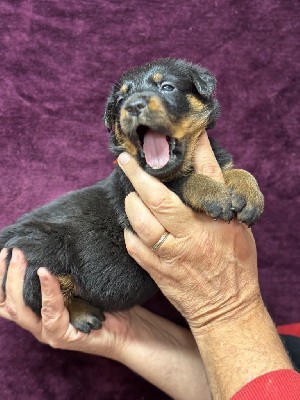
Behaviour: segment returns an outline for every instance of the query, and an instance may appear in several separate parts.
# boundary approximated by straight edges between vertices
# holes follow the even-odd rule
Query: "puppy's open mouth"
[[[145,125],[139,125],[136,131],[139,139],[140,145],[139,147],[141,158],[144,159],[147,166],[154,170],[159,170],[165,167],[169,164],[174,162],[182,153],[180,150],[182,146],[180,144],[176,139],[171,137],[170,135],[158,132]]]

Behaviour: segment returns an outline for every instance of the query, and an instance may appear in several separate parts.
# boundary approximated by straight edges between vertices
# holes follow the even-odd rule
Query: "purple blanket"
[[[218,78],[218,95],[222,108],[222,115],[212,134],[233,153],[236,165],[254,173],[265,196],[265,211],[262,219],[253,230],[257,240],[260,282],[265,302],[276,323],[287,323],[300,320],[299,303],[300,284],[299,267],[299,212],[295,203],[299,196],[299,170],[297,166],[296,143],[297,139],[296,114],[297,98],[296,45],[300,38],[296,36],[297,0],[202,1],[88,0],[2,0],[0,4],[0,173],[0,228],[12,222],[23,213],[68,191],[91,184],[105,177],[113,168],[113,159],[107,148],[107,135],[102,118],[106,98],[111,86],[123,71],[152,59],[169,56],[183,58],[202,64]],[[28,333],[9,322],[0,320],[1,361],[0,366],[0,396],[2,400],[87,399],[168,399],[164,394],[119,364],[97,357],[52,349],[39,343]],[[148,304],[151,309],[175,321],[180,321],[180,317],[164,299],[158,297]]]

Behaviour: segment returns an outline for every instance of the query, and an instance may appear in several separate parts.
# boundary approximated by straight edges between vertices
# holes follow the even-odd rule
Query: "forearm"
[[[137,307],[134,312],[135,327],[133,335],[127,342],[119,356],[119,361],[175,399],[204,400],[211,399],[210,390],[205,371],[197,346],[193,337],[189,331],[153,314],[147,310]]]
[[[271,319],[262,302],[248,312],[240,313],[240,315],[233,316],[231,320],[223,321],[199,329],[195,328],[193,331],[198,346],[206,369],[212,393],[214,399],[228,399],[242,387],[255,378],[268,372],[281,369],[292,369],[291,363],[285,351]]]

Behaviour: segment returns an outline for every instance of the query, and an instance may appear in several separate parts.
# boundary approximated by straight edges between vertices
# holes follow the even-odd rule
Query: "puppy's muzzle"
[[[138,97],[139,98],[129,99],[130,100],[125,103],[124,107],[128,112],[131,116],[139,116],[147,106],[148,103],[146,99]]]
[[[150,91],[148,92],[138,92],[131,95],[123,104],[120,115],[120,124],[123,132],[128,135],[135,135],[138,127],[142,125],[162,133],[168,134],[168,128],[170,124],[169,117],[162,102],[156,94]]]
[[[148,108],[149,104],[151,100],[155,95],[155,94],[151,92],[147,92],[143,91],[145,92],[140,92],[132,94],[126,101],[123,106],[125,110],[129,113],[130,116],[137,117],[144,113]]]

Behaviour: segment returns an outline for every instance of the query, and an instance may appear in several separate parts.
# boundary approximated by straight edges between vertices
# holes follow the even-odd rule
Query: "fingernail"
[[[118,163],[122,165],[123,166],[124,166],[130,161],[131,157],[128,153],[124,152],[120,154],[118,158]]]
[[[11,262],[17,263],[20,259],[20,252],[21,254],[20,250],[19,250],[15,248],[14,248],[12,252],[12,255]]]
[[[38,269],[37,273],[41,281],[43,281],[43,283],[47,283],[48,281],[48,272],[46,268],[41,267],[41,268]]]

